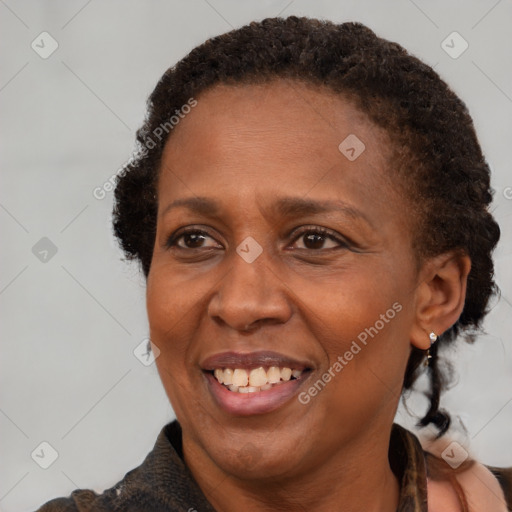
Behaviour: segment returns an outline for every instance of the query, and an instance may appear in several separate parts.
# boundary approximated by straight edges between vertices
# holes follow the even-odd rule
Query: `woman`
[[[147,280],[147,306],[151,337],[159,373],[178,420],[165,426],[145,462],[100,496],[85,489],[45,504],[39,511],[77,510],[230,511],[238,510],[407,511],[505,511],[512,506],[511,470],[487,468],[453,450],[443,459],[423,451],[415,435],[393,423],[401,393],[426,371],[431,383],[430,406],[420,424],[436,426],[440,439],[450,427],[449,414],[438,408],[443,381],[438,364],[438,351],[466,329],[479,327],[494,287],[491,253],[499,238],[499,228],[487,209],[491,200],[489,172],[465,106],[431,68],[362,25],[293,17],[266,19],[207,41],[165,73],[149,99],[147,120],[137,134],[140,152],[117,179],[114,230],[126,255],[139,261]]]

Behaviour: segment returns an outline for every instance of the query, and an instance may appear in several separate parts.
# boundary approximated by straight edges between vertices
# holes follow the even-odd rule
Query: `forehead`
[[[357,135],[371,144],[378,142],[382,144],[379,152],[371,151],[366,156],[382,155],[389,138],[386,132],[377,126],[344,95],[336,94],[324,86],[316,86],[285,79],[277,79],[266,83],[258,84],[217,85],[201,93],[197,100],[198,104],[194,109],[173,131],[166,147],[172,148],[186,142],[193,130],[193,137],[201,137],[201,143],[211,142],[210,156],[215,149],[223,150],[223,146],[243,142],[243,135],[251,135],[255,143],[266,134],[275,140],[276,144],[287,145],[289,151],[314,150],[313,157],[319,156],[327,149],[338,151],[339,144],[350,134]],[[255,150],[264,149],[254,145]]]
[[[390,185],[388,163],[390,141],[387,133],[372,123],[366,115],[344,97],[322,88],[287,80],[280,80],[269,83],[246,85],[218,85],[197,96],[197,106],[178,123],[167,142],[162,160],[159,190],[160,203],[184,196],[221,195],[226,198],[255,195],[262,197],[284,192],[298,196],[347,200],[354,196],[357,201],[377,206],[386,204],[394,187]]]

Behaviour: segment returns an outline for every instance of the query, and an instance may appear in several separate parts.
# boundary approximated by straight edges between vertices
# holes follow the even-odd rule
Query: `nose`
[[[208,315],[215,321],[224,326],[228,326],[238,331],[251,331],[263,324],[285,324],[292,315],[292,307],[289,299],[287,286],[265,254],[265,250],[254,262],[248,263],[237,254],[233,254],[233,263],[230,269],[219,284],[208,305]]]

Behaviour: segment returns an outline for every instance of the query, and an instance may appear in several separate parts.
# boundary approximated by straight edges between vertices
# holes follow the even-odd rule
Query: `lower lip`
[[[226,412],[233,415],[246,416],[268,413],[279,408],[296,395],[299,388],[307,377],[303,377],[285,382],[275,386],[268,390],[250,393],[241,393],[229,391],[225,386],[220,384],[214,376],[210,373],[204,373],[207,381],[209,389],[218,405]]]

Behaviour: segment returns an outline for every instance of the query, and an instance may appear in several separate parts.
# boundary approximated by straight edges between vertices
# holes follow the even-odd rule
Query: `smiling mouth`
[[[295,369],[288,367],[271,366],[266,368],[260,365],[260,367],[251,369],[237,368],[218,368],[209,372],[220,384],[233,393],[256,393],[263,392],[282,385],[288,381],[300,379],[304,374],[310,371],[310,368]]]

